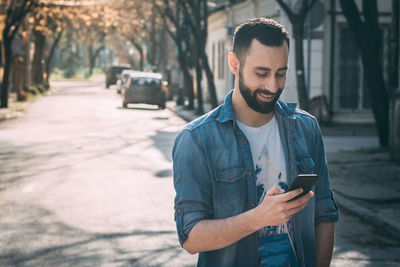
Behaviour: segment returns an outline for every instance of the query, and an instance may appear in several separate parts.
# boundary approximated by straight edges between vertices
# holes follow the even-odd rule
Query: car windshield
[[[128,68],[126,67],[112,67],[112,71],[116,73],[120,73],[124,70]]]
[[[151,86],[155,86],[160,85],[160,79],[150,78],[143,77],[141,78],[132,78],[132,84],[137,85],[139,85],[144,86],[142,85]]]

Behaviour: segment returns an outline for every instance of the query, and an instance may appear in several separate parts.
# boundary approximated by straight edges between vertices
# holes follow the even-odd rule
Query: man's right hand
[[[231,217],[220,219],[212,219],[202,220],[195,225],[190,232],[187,239],[182,246],[190,253],[194,254],[199,252],[219,249],[228,246],[266,226],[279,225],[286,222],[296,213],[305,207],[308,201],[313,195],[311,191],[307,194],[293,201],[288,201],[301,193],[303,189],[298,189],[285,193],[279,187],[275,187],[268,191],[262,203],[255,208]]]
[[[293,201],[288,201],[302,193],[302,189],[300,188],[286,193],[276,185],[267,192],[261,204],[256,207],[258,215],[257,218],[257,228],[260,229],[266,226],[271,226],[280,225],[290,220],[293,215],[301,210],[305,207],[309,200],[314,194],[312,191],[309,192],[303,196]]]

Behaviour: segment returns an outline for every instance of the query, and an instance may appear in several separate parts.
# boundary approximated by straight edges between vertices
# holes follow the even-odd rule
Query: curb
[[[369,223],[378,229],[395,238],[400,240],[400,226],[389,220],[384,217],[378,216],[373,212],[368,209],[345,197],[340,195],[340,192],[336,191],[335,198],[336,202],[341,208],[355,216]]]
[[[4,112],[0,112],[0,121],[4,121],[6,120],[18,118],[23,116],[23,112],[21,111],[6,111]]]
[[[167,103],[166,108],[167,109],[171,111],[176,114],[176,115],[184,120],[188,123],[197,118],[199,116],[196,116],[192,114],[184,114],[184,112],[178,112],[180,111],[176,109],[175,106],[169,106]],[[190,111],[186,112],[189,113],[190,113]]]

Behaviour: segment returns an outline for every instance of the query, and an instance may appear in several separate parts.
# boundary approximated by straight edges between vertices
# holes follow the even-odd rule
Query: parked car
[[[162,109],[164,109],[166,105],[166,87],[164,82],[162,79],[162,74],[158,73],[139,72],[131,73],[129,78],[122,90],[123,102],[123,107],[126,109],[129,103],[141,103],[157,105]]]
[[[137,71],[130,69],[125,69],[127,70],[123,70],[119,76],[118,74],[117,87],[117,93],[120,94],[121,94],[123,88],[131,75],[139,71]]]
[[[110,85],[115,84],[116,84],[117,80],[117,77],[123,70],[131,68],[128,66],[119,66],[113,65],[115,66],[112,66],[106,70],[106,88],[109,88]]]

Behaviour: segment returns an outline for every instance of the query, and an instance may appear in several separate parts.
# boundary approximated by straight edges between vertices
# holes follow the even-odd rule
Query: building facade
[[[374,120],[363,75],[363,68],[360,54],[340,8],[339,0],[319,0],[318,7],[312,14],[311,20],[316,23],[310,33],[309,37],[304,39],[304,62],[309,94],[310,99],[322,96],[326,99],[334,122],[353,123],[373,123]],[[226,56],[231,47],[231,42],[234,28],[250,18],[257,17],[273,18],[285,26],[291,36],[293,36],[291,24],[285,13],[280,7],[275,0],[249,0],[245,1],[217,1],[217,8],[209,15],[207,51],[214,74],[218,100],[222,102],[226,92],[233,88],[233,77],[228,68]],[[389,78],[387,74],[390,63],[390,45],[391,13],[392,1],[378,1],[379,19],[381,31],[381,51],[383,67],[387,83]],[[294,53],[292,49],[289,59],[289,68],[286,86],[281,98],[289,102],[298,102]],[[297,1],[287,1],[293,10]],[[356,0],[358,6],[361,11],[361,0]]]

